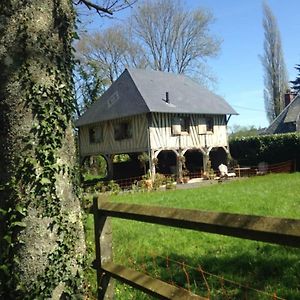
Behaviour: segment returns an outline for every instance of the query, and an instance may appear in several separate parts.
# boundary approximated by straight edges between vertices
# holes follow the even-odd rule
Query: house
[[[228,154],[227,124],[231,115],[237,115],[236,111],[222,98],[207,90],[191,79],[185,76],[151,70],[133,69],[126,69],[102,96],[77,120],[76,125],[79,130],[79,146],[80,156],[82,160],[86,157],[100,154],[106,159],[109,177],[113,179],[113,157],[117,154],[128,154],[132,160],[136,161],[139,154],[147,152],[149,159],[148,167],[152,176],[157,172],[182,176],[182,168],[191,173],[205,171],[209,158],[213,168],[217,169],[219,164],[226,163]]]
[[[283,111],[279,114],[265,131],[264,134],[275,134],[292,132],[296,132],[296,131],[300,132],[300,94],[296,95],[294,94],[288,93],[286,94],[285,95],[285,107]]]

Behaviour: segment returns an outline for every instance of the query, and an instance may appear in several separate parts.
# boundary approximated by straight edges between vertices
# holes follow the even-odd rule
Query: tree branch
[[[99,15],[102,11],[102,13],[106,13],[110,15],[113,15],[112,11],[106,8],[100,6],[87,0],[80,0],[76,3],[75,3],[76,5],[80,4],[84,4],[89,10],[94,9],[96,10]]]
[[[73,0],[74,5],[84,4],[89,10],[93,9],[100,15],[104,13],[105,14],[112,16],[114,12],[116,12],[124,9],[128,7],[132,7],[133,4],[137,2],[137,0],[130,0],[132,1],[126,0],[121,1],[119,0],[115,0],[110,3],[110,1],[109,0],[106,7],[98,5],[94,1],[86,0]]]

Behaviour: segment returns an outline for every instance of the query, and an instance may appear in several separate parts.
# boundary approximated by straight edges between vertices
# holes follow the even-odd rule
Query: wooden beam
[[[247,239],[260,241],[278,244],[300,248],[300,220],[294,219],[279,218],[258,216],[203,211],[187,209],[180,209],[165,207],[118,203],[106,202],[101,202],[101,214],[107,216],[158,224],[188,229],[219,234]]]
[[[197,295],[190,292],[182,288],[174,286],[160,280],[151,277],[135,270],[127,268],[126,267],[109,262],[102,265],[104,272],[109,273],[110,276],[122,282],[134,287],[146,293],[159,299],[188,300],[209,300]]]

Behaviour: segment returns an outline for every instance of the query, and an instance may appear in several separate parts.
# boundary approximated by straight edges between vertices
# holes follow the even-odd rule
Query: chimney
[[[290,90],[287,90],[284,96],[285,103],[285,107],[289,105],[294,99],[296,94],[291,92]]]
[[[166,101],[165,99],[166,103],[169,103],[169,92],[166,92]]]

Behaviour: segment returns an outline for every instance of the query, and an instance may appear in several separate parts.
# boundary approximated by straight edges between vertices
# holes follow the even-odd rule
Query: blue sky
[[[239,116],[232,116],[229,126],[234,125],[264,127],[268,125],[264,109],[263,92],[263,71],[259,57],[263,52],[262,4],[262,0],[189,0],[185,2],[187,7],[191,9],[198,7],[203,7],[209,9],[213,14],[215,18],[215,22],[211,28],[212,33],[216,35],[223,40],[220,53],[217,58],[211,59],[207,62],[216,78],[217,76],[218,82],[214,91],[218,94],[226,99],[239,114]],[[281,35],[284,56],[290,80],[294,80],[297,74],[294,68],[295,64],[300,64],[300,41],[299,37],[300,23],[300,18],[299,14],[300,0],[269,0],[268,3],[276,17]],[[94,28],[104,25],[109,25],[117,21],[98,17],[91,27]],[[129,11],[115,14],[116,19],[122,21],[123,16],[131,12]]]
[[[264,109],[263,92],[263,71],[259,57],[263,52],[263,44],[264,38],[262,24],[262,1],[258,0],[220,0],[218,1],[205,0],[201,1],[189,1],[193,6],[197,3],[201,3],[201,6],[211,9],[216,19],[212,31],[221,37],[223,41],[221,52],[218,58],[208,62],[218,78],[218,84],[216,92],[225,98],[235,109],[241,115],[232,117],[229,125],[237,124],[242,125],[252,125],[264,127],[268,125]],[[298,39],[300,26],[300,19],[298,13],[300,5],[299,0],[269,0],[268,2],[277,20],[279,29],[281,34],[283,50],[286,64],[288,71],[290,80],[294,79],[297,73],[294,67],[296,63],[300,64],[300,40]]]

